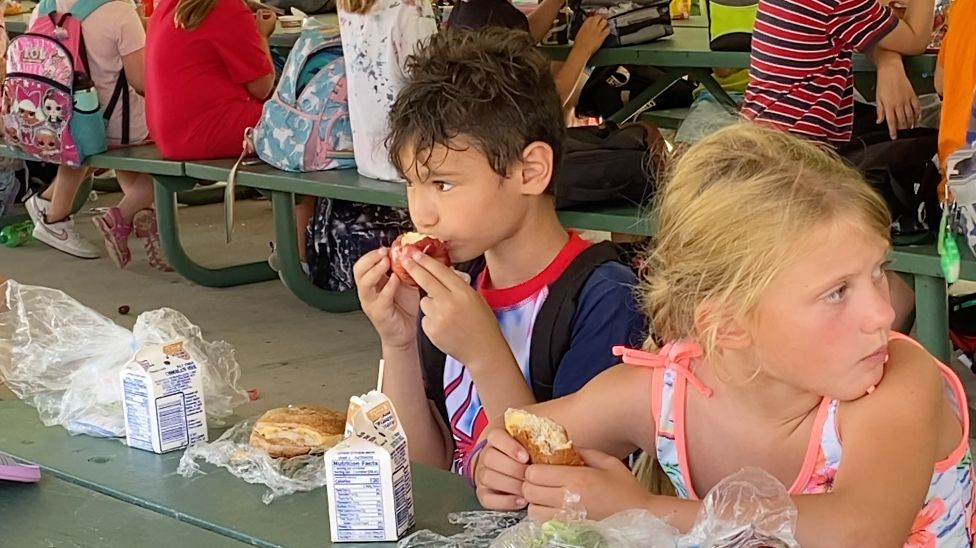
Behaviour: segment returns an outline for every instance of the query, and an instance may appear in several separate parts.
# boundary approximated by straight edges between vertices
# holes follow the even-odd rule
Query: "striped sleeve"
[[[827,31],[835,39],[845,44],[855,51],[863,52],[869,49],[886,36],[898,25],[899,21],[893,12],[889,7],[883,6],[876,0],[838,0],[834,12],[827,25]]]

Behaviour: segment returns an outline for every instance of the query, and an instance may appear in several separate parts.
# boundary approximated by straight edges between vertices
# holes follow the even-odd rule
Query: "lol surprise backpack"
[[[128,86],[124,72],[120,72],[112,98],[103,113],[91,77],[81,26],[86,17],[111,0],[79,0],[68,13],[57,13],[55,0],[42,0],[38,8],[37,18],[26,33],[12,39],[8,48],[2,112],[4,125],[4,139],[7,144],[34,160],[80,167],[89,156],[106,151],[106,123],[121,97],[123,105],[123,143],[128,141]]]

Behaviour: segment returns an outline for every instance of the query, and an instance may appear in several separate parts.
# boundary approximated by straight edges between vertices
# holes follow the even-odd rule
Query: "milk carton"
[[[394,542],[415,524],[415,520],[410,463],[406,438],[392,403],[383,393],[372,391],[362,397],[351,397],[346,428],[346,439],[325,454],[332,542]]]
[[[203,396],[202,372],[199,365],[184,347],[184,341],[177,341],[168,344],[148,346],[137,352],[132,362],[121,371],[124,416],[126,429],[126,443],[131,447],[161,453],[184,448],[191,444],[208,441],[207,426]]]

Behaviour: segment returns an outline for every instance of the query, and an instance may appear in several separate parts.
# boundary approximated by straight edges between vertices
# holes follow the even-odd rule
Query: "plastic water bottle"
[[[12,248],[24,245],[30,241],[33,228],[33,223],[30,221],[24,221],[24,222],[4,227],[0,232],[0,245]]]

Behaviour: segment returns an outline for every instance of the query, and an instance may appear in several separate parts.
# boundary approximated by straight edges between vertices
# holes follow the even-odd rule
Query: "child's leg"
[[[302,262],[307,262],[306,242],[308,225],[315,212],[316,198],[312,196],[302,196],[295,209],[298,248],[300,257]]]
[[[27,210],[35,225],[33,236],[38,240],[58,250],[80,258],[93,259],[99,256],[98,248],[88,242],[78,233],[70,216],[73,203],[80,187],[87,176],[88,169],[59,166],[54,182],[40,195],[29,198],[26,203]]]
[[[119,217],[131,224],[131,228],[137,237],[142,239],[149,264],[155,269],[168,272],[173,270],[164,259],[158,232],[158,228],[156,214],[153,208],[154,200],[153,178],[149,174],[124,171],[117,171],[117,177],[124,193],[124,197],[117,206]]]
[[[139,211],[151,208],[153,200],[152,187],[152,179],[149,175],[119,170],[116,174],[124,194],[123,198],[116,207],[112,207],[103,215],[92,220],[101,233],[109,256],[119,268],[124,268],[131,260],[131,253],[127,243],[133,231],[133,219]]]
[[[77,168],[61,165],[53,182],[41,195],[42,199],[50,202],[46,210],[46,220],[51,223],[61,221],[69,217],[77,193],[88,174],[88,167]]]
[[[154,201],[154,192],[153,179],[149,174],[124,171],[117,171],[117,178],[124,194],[123,198],[117,206],[126,222],[130,224],[136,213],[145,209],[152,209]]]

